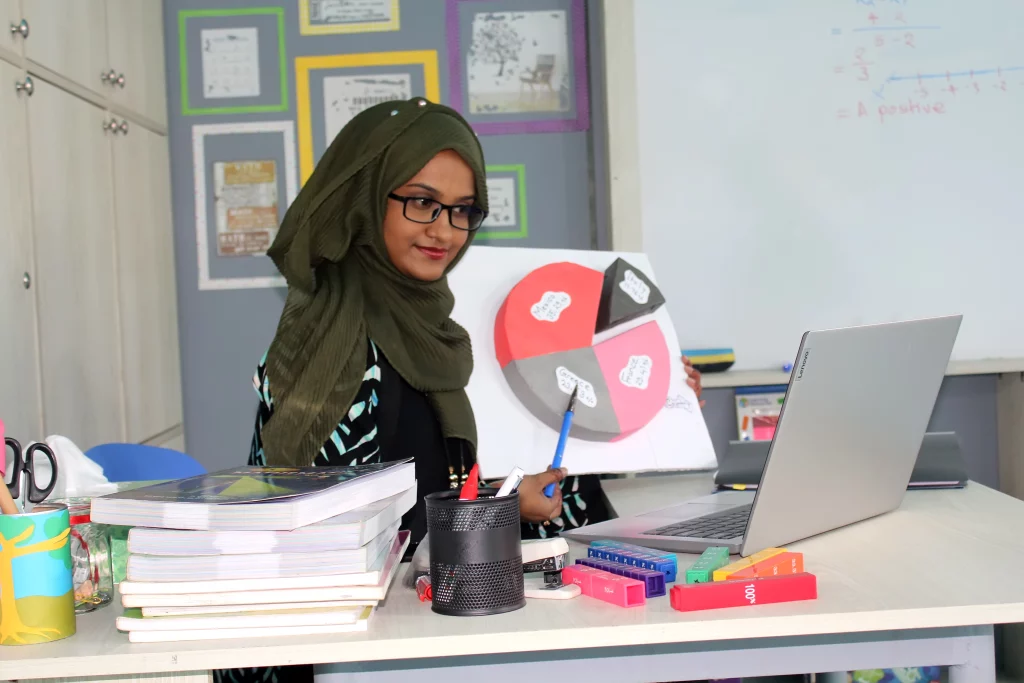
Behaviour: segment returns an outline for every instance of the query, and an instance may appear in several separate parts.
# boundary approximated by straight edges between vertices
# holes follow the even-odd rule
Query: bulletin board
[[[234,466],[244,459],[252,429],[250,378],[275,331],[287,286],[266,252],[288,207],[339,129],[359,111],[380,101],[422,97],[454,107],[466,117],[478,135],[485,154],[491,213],[475,238],[478,245],[590,249],[604,242],[595,226],[604,209],[598,193],[604,170],[594,171],[604,134],[592,134],[597,115],[589,100],[601,75],[592,73],[588,64],[604,64],[587,51],[599,49],[600,27],[587,22],[592,3],[575,0],[165,0],[164,13],[172,180],[186,422],[190,449]],[[487,42],[496,31],[502,47]],[[491,76],[490,86],[476,79]]]

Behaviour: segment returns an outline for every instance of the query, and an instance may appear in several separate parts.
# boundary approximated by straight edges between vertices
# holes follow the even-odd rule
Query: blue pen
[[[574,410],[578,389],[578,383],[574,388],[570,398],[568,406],[564,415],[561,430],[554,457],[552,467],[557,469],[560,468],[566,442],[570,431],[574,414]],[[552,483],[545,487],[544,492],[545,496],[549,498],[553,496],[556,484]]]

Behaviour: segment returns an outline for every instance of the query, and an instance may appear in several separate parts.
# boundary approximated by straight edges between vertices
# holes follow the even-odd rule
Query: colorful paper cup
[[[65,638],[76,633],[70,542],[69,512],[65,505],[46,503],[35,506],[30,513],[0,516],[0,645],[17,645],[43,643]]]

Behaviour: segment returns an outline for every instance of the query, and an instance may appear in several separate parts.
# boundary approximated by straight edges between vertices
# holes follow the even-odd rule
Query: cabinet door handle
[[[15,81],[15,89],[17,93],[24,92],[26,96],[32,96],[34,89],[34,83],[30,76],[26,76],[24,81]]]
[[[112,86],[117,86],[123,89],[125,86],[126,80],[124,74],[118,74],[115,70],[111,69],[110,71],[101,74],[100,78],[102,83]]]
[[[129,131],[129,124],[123,118],[119,124],[113,117],[108,121],[104,121],[101,126],[104,131],[114,134],[120,133],[124,135],[127,135]]]
[[[13,36],[21,35],[22,39],[27,39],[29,36],[29,25],[25,19],[23,19],[18,23],[10,22],[10,31]]]
[[[31,275],[26,271],[23,275],[23,285],[25,289],[30,289],[31,285]]]

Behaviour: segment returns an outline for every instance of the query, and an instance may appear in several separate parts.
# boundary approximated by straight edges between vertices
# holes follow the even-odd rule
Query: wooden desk
[[[1018,578],[1024,562],[1024,502],[972,483],[966,490],[908,492],[902,508],[892,513],[790,546],[804,553],[808,569],[819,577],[819,600],[693,613],[672,611],[666,597],[629,611],[584,598],[568,601],[530,601],[526,609],[495,617],[459,618],[436,616],[409,591],[397,584],[365,634],[247,643],[234,642],[134,645],[114,629],[115,607],[79,618],[77,636],[47,645],[0,648],[0,678],[98,677],[105,681],[122,674],[146,674],[131,680],[207,681],[206,669],[332,662],[322,678],[345,683],[438,680],[467,676],[493,683],[536,677],[551,679],[583,675],[591,681],[644,682],[921,665],[952,665],[951,681],[995,681],[992,624],[1024,621],[1024,583]],[[625,479],[608,482],[609,500],[622,513],[654,509],[709,490],[709,475]],[[178,672],[174,679],[154,674]]]

